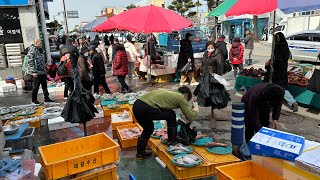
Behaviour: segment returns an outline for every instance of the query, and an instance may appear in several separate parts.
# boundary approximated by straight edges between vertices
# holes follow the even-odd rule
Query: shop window
[[[310,35],[308,34],[298,34],[300,35],[296,35],[292,38],[295,40],[304,41],[310,41]]]

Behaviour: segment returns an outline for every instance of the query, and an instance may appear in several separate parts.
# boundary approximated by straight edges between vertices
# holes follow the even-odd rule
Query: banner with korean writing
[[[5,43],[23,43],[22,33],[21,28],[18,10],[17,8],[3,8],[1,9],[0,10],[0,44]]]

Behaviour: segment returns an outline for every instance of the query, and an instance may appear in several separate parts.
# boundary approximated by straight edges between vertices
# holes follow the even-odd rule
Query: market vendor
[[[192,97],[191,90],[185,86],[181,86],[177,91],[160,89],[152,91],[146,94],[141,97],[134,103],[133,108],[133,113],[135,117],[139,124],[143,127],[143,131],[141,135],[138,139],[137,149],[137,153],[136,158],[141,159],[152,155],[145,151],[148,141],[154,130],[154,125],[153,120],[166,120],[167,122],[168,143],[172,144],[175,142],[177,134],[177,126],[176,115],[173,110],[180,108],[183,113],[188,121],[194,120],[197,116],[199,111],[197,102],[193,102],[192,108],[189,107],[188,101],[190,101]]]
[[[275,129],[277,128],[277,122],[280,116],[281,107],[284,96],[284,90],[281,86],[271,83],[261,83],[255,85],[248,90],[243,96],[241,101],[246,104],[245,111],[245,119],[244,117],[245,125],[245,134],[246,142],[249,142],[256,132],[257,132],[263,127],[269,127],[269,116],[272,109],[272,116],[271,127]]]

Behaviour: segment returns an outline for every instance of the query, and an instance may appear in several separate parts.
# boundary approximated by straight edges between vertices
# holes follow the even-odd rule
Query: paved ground
[[[320,123],[319,110],[314,110],[306,108],[300,108],[298,113],[292,113],[287,107],[283,106],[282,114],[280,118],[280,125],[279,129],[285,131],[304,136],[307,139],[316,141],[320,141],[320,130],[317,125]],[[231,89],[229,92],[231,96],[232,102],[229,103],[228,107],[222,110],[215,110],[215,115],[218,120],[216,129],[210,128],[210,119],[211,113],[210,108],[200,108],[200,114],[196,121],[191,124],[198,130],[213,137],[216,141],[230,143],[231,135],[231,103],[240,101],[241,95],[244,92],[237,92]],[[153,158],[145,161],[136,161],[134,157],[136,151],[124,151],[120,152],[121,161],[118,167],[118,174],[120,179],[127,179],[129,173],[136,175],[137,179],[164,180],[175,179],[168,169],[163,169]],[[84,136],[83,135],[83,127],[81,126],[55,131],[49,131],[46,126],[40,128],[36,130],[34,140],[34,152],[38,155],[37,147],[58,142],[60,142]],[[25,93],[18,92],[14,93],[0,95],[0,106],[9,106],[13,105],[26,104],[30,103],[31,95],[30,93]],[[87,125],[89,134],[104,132],[111,136],[110,119],[106,118],[91,120]],[[174,89],[178,88],[178,83],[167,83],[157,84],[150,88],[145,82],[141,82],[138,80],[128,80],[129,85],[133,88],[134,91],[145,90],[150,90],[160,88]],[[259,55],[259,52],[265,52],[265,50],[254,51],[254,67],[261,67],[268,58],[266,55]],[[116,92],[119,91],[119,85],[116,79],[108,76],[107,81],[112,92]],[[57,93],[57,95],[51,98],[62,102],[62,93]],[[225,76],[229,82],[234,83],[232,72]],[[40,101],[43,95],[39,95],[39,99]]]

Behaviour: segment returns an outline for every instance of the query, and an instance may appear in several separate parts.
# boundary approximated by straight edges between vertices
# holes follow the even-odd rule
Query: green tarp
[[[207,17],[214,16],[219,16],[224,14],[239,0],[225,0],[224,2],[217,7],[211,12],[207,15]]]

